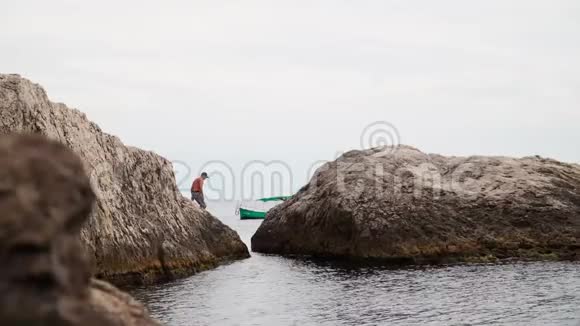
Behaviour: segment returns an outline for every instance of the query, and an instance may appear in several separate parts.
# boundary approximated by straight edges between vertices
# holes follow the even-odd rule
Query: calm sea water
[[[252,253],[252,258],[223,266],[185,279],[162,285],[133,289],[132,293],[146,305],[157,319],[169,325],[358,325],[580,325],[580,263],[519,263],[496,265],[470,265],[393,269],[350,266],[338,263],[286,258]],[[222,204],[211,209],[220,219],[236,230],[247,244],[261,221],[240,221],[233,213],[233,205]]]

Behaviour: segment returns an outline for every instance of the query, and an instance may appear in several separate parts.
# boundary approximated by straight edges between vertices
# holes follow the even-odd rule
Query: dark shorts
[[[192,200],[198,203],[201,208],[204,209],[207,207],[205,203],[204,197],[203,193],[199,192],[192,192]]]

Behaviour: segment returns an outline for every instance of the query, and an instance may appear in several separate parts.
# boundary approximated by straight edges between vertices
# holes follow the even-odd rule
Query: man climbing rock
[[[191,189],[192,196],[192,200],[195,201],[199,204],[202,209],[206,209],[207,205],[205,204],[204,195],[203,191],[204,181],[209,178],[207,173],[203,172],[200,177],[196,178],[193,182]]]

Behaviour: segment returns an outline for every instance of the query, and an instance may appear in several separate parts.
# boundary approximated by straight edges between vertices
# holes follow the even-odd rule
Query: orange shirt
[[[201,177],[199,177],[195,179],[192,185],[191,190],[193,192],[203,192],[204,179]]]

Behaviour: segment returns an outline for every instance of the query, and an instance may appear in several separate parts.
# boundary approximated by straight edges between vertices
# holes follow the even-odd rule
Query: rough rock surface
[[[115,287],[105,282],[93,279],[90,284],[89,304],[98,315],[104,316],[115,325],[132,326],[148,326],[159,325],[157,322],[150,318],[148,312],[141,303],[137,301],[128,294],[121,291]]]
[[[82,249],[79,237],[81,228],[92,209],[95,197],[81,160],[64,145],[37,135],[0,135],[0,265],[0,325],[93,325],[146,326],[159,324],[147,316],[147,311],[127,295],[105,283],[91,279],[90,266]]]
[[[44,89],[17,75],[0,75],[0,134],[10,132],[29,132],[43,134],[66,145],[83,158],[86,169],[89,173],[97,199],[96,207],[82,231],[81,236],[86,248],[92,253],[94,267],[98,276],[118,283],[153,282],[161,279],[183,276],[212,267],[223,261],[249,257],[248,250],[236,233],[207,212],[201,210],[178,191],[172,166],[170,162],[154,153],[126,146],[116,137],[103,133],[97,125],[89,121],[82,112],[49,101]]]
[[[424,153],[412,147],[402,146],[397,149],[385,148],[350,152],[320,168],[309,183],[291,199],[269,212],[266,219],[252,239],[252,249],[256,252],[358,258],[375,258],[384,262],[421,263],[460,261],[482,261],[506,258],[529,259],[578,259],[580,244],[580,166],[538,157],[529,157],[518,159],[506,157],[448,157]]]

